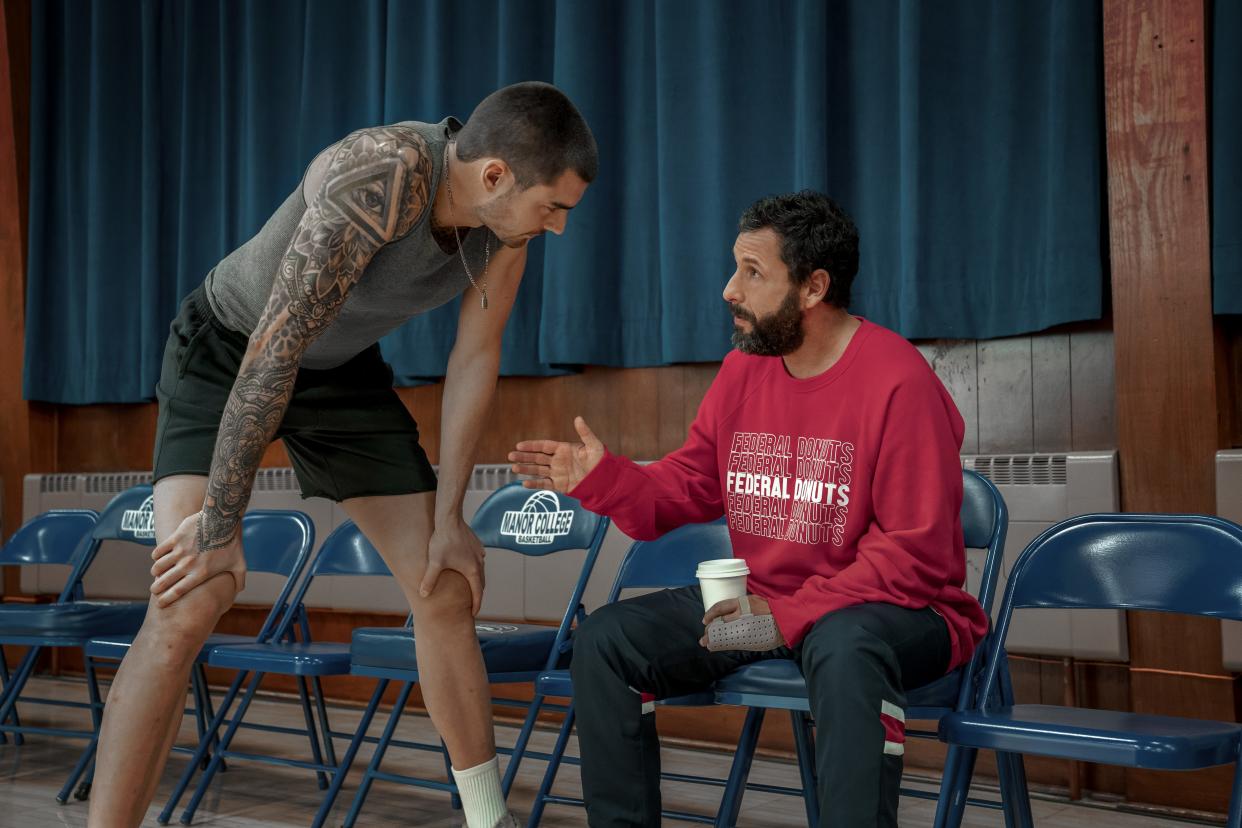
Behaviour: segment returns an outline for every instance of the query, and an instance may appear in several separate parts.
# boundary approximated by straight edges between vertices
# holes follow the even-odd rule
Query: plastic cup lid
[[[726,578],[749,574],[749,569],[744,559],[735,558],[726,558],[703,561],[699,563],[696,573],[696,577],[703,578]]]

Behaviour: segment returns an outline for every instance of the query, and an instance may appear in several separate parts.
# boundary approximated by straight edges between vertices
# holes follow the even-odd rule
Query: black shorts
[[[349,498],[433,491],[437,487],[434,472],[419,442],[416,423],[392,387],[393,373],[375,344],[339,367],[325,370],[300,369],[293,395],[276,437],[283,440],[304,497],[319,496],[340,502]],[[211,309],[201,285],[185,299],[170,328],[157,389],[159,412],[153,460],[154,480],[177,474],[209,474],[219,424],[248,343],[247,335],[225,328]]]

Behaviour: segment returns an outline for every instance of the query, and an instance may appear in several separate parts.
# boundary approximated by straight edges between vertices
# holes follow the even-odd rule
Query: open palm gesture
[[[518,442],[515,451],[509,453],[508,457],[515,472],[530,477],[523,483],[527,488],[552,490],[567,493],[579,484],[598,464],[605,454],[605,448],[602,442],[595,436],[582,417],[575,417],[574,426],[582,440],[579,444],[550,440],[534,440]]]

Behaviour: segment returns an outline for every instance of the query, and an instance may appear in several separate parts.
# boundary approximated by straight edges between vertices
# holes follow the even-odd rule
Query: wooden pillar
[[[1213,462],[1221,437],[1218,421],[1218,369],[1212,317],[1209,228],[1206,57],[1206,10],[1204,0],[1104,0],[1104,51],[1110,250],[1116,362],[1116,397],[1123,508],[1128,511],[1213,513],[1215,507]],[[1129,614],[1132,709],[1228,720],[1234,719],[1234,681],[1222,668],[1219,621],[1137,612]],[[1127,792],[1131,800],[1223,810],[1227,803],[1228,773],[1179,774],[1175,782],[1144,772],[1127,773]]]
[[[55,413],[50,406],[30,405],[22,396],[24,340],[26,237],[29,177],[30,0],[3,0],[3,13],[0,17],[0,305],[6,318],[0,328],[0,474],[3,480],[3,528],[6,538],[20,524],[23,475],[35,470],[53,470]],[[17,572],[5,572],[4,594],[18,592]]]

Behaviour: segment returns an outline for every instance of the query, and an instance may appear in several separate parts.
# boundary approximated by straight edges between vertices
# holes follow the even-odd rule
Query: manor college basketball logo
[[[556,494],[550,491],[538,491],[530,496],[519,511],[508,511],[503,514],[500,531],[502,535],[515,537],[518,543],[529,545],[551,544],[554,538],[567,535],[571,530],[574,514],[573,510],[561,510],[559,500]]]
[[[155,538],[153,507],[153,497],[149,496],[143,502],[137,510],[127,510],[123,513],[121,523],[121,530],[132,534],[137,539],[151,539]]]

